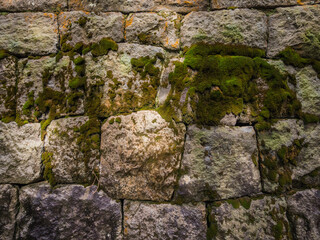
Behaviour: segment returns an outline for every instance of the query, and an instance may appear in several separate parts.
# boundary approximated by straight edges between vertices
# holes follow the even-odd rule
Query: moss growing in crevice
[[[215,218],[213,213],[212,212],[212,208],[209,204],[209,206],[207,206],[207,213],[206,211],[207,219],[207,240],[217,239],[216,238],[216,237],[218,233],[218,224]]]
[[[43,166],[44,166],[44,170],[43,175],[44,179],[48,181],[51,186],[54,187],[56,185],[56,181],[54,177],[53,170],[52,172],[53,167],[51,162],[53,157],[53,153],[48,152],[44,152],[41,157]]]
[[[4,59],[5,58],[10,56],[8,52],[6,50],[0,49],[0,60]]]

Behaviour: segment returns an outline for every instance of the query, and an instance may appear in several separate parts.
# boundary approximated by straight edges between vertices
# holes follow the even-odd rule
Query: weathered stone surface
[[[108,55],[102,56],[94,59],[90,56],[86,56],[86,73],[88,77],[87,81],[90,86],[99,85],[102,97],[101,104],[104,111],[100,112],[102,116],[107,117],[121,113],[129,113],[133,111],[136,111],[144,107],[154,107],[158,88],[160,80],[160,75],[164,62],[163,63],[164,50],[159,47],[147,46],[136,44],[120,43],[117,52],[111,50]],[[132,64],[134,59],[140,62],[142,58],[148,62],[148,63],[138,69]],[[91,94],[97,94],[98,90],[94,90]],[[151,68],[152,72],[147,70],[147,65]]]
[[[15,54],[20,54],[25,55],[29,54],[36,55],[44,55],[56,52],[57,51],[58,37],[58,30],[56,18],[54,14],[50,13],[12,13],[5,15],[0,15],[0,49],[5,49]]]
[[[131,42],[155,45],[161,45],[169,49],[177,49],[180,47],[179,32],[178,34],[179,29],[178,28],[180,21],[180,16],[175,13],[165,12],[159,13],[137,13],[129,15],[126,21],[126,41]]]
[[[193,239],[202,240],[206,239],[206,212],[204,203],[199,203],[195,205],[182,205],[160,204],[155,204],[130,201],[125,201],[124,208],[124,235],[125,239],[148,239],[152,240],[165,239],[184,239],[189,240]]]
[[[213,0],[211,4],[213,10],[214,9],[220,9],[232,7],[247,8],[256,8],[266,7],[266,8],[282,6],[290,6],[295,5],[297,4],[297,0],[261,0],[257,1],[247,0]]]
[[[288,46],[292,47],[304,56],[320,59],[319,55],[320,49],[319,39],[320,25],[319,26],[320,18],[320,5],[314,5],[312,6],[300,6],[289,8],[278,8],[276,13],[269,17],[269,23],[268,56],[273,57]]]
[[[49,185],[45,183],[39,183],[21,188],[19,199],[20,201],[20,211],[17,219],[18,223],[17,239],[100,239],[119,239],[121,230],[121,204],[109,198],[106,194],[101,191],[98,192],[96,186],[85,188],[80,185],[70,185],[60,186],[52,190]]]
[[[186,13],[191,11],[195,11],[206,10],[209,8],[209,1],[207,0],[153,0],[129,0],[131,1],[123,0],[109,0],[105,1],[83,0],[69,0],[69,7],[74,10],[97,11],[112,11],[131,12],[154,11],[169,11]]]
[[[246,195],[251,195],[260,192],[261,188],[260,181],[260,176],[257,164],[257,147],[254,128],[250,127],[230,127],[226,126],[214,127],[210,127],[210,129],[201,129],[192,124],[188,129],[181,169],[183,174],[180,179],[176,197],[181,200],[188,200],[202,201],[239,197]]]
[[[109,118],[102,128],[101,152],[100,175],[100,183],[102,188],[111,196],[118,199],[124,199],[155,200],[159,201],[164,200],[169,200],[172,196],[177,177],[178,168],[179,169],[184,138],[185,128],[183,124],[179,124],[171,128],[169,123],[164,120],[156,111],[140,111],[128,115]]]
[[[267,45],[267,18],[264,13],[256,10],[242,9],[236,9],[234,10],[226,10],[211,12],[193,12],[187,15],[182,21],[181,34],[181,42],[182,46],[189,46],[196,42],[220,43],[227,44],[244,45],[257,48],[266,49]]]
[[[73,62],[66,56],[56,62],[56,57],[43,57],[39,59],[25,59],[19,60],[18,67],[19,74],[18,78],[17,103],[17,113],[21,119],[31,121],[37,121],[46,118],[50,115],[61,116],[68,115],[81,114],[84,112],[83,101],[83,96],[84,94],[82,89],[71,89],[69,86],[69,81],[77,75],[74,70],[75,66]]]
[[[296,76],[297,86],[297,97],[300,102],[301,102],[302,106],[302,112],[318,115],[320,116],[320,80],[317,73],[311,66],[309,66],[302,69],[298,72]]]
[[[209,239],[215,239],[219,240],[230,239],[257,239],[261,240],[286,239],[292,239],[290,232],[289,224],[285,212],[287,205],[284,198],[280,198],[266,196],[253,199],[245,198],[226,201],[212,205],[211,206],[209,232]]]
[[[41,152],[43,144],[40,138],[40,124],[27,124],[21,127],[18,127],[16,122],[11,122],[7,124],[0,122],[0,183],[9,183],[28,184],[40,178],[41,164]]]
[[[52,121],[47,130],[47,135],[45,141],[45,150],[46,154],[52,154],[51,161],[52,172],[55,182],[60,183],[84,183],[93,181],[96,173],[100,170],[98,169],[99,157],[99,143],[100,141],[99,132],[90,125],[91,129],[85,129],[86,125],[89,127],[89,117],[73,117],[71,118],[65,118]],[[101,124],[97,121],[98,126],[94,126],[99,129]],[[92,132],[87,136],[86,133],[90,131]]]
[[[16,104],[15,103],[16,81],[16,62],[15,58],[11,57],[8,57],[1,60],[0,61],[0,119],[6,120],[9,121],[14,119],[15,113]]]
[[[67,5],[67,0],[45,0],[47,1],[39,0],[9,0],[11,1],[5,0],[0,0],[0,11],[16,12],[25,11],[52,11],[50,12],[66,9]]]
[[[316,189],[310,189],[308,190],[300,191],[288,197],[287,204],[288,202],[288,216],[289,220],[293,223],[293,232],[295,239],[301,240],[304,239],[315,240],[319,238],[320,234],[319,221],[320,223],[320,190]]]
[[[264,190],[268,192],[280,191],[280,192],[291,188],[293,180],[293,184],[301,184],[313,185],[315,186],[320,184],[319,176],[317,181],[311,181],[312,177],[317,180],[317,172],[320,168],[319,155],[319,136],[320,126],[313,124],[304,126],[302,121],[292,119],[287,120],[280,120],[272,126],[270,130],[259,132],[258,137],[261,153],[262,162],[261,163],[263,183]]]
[[[91,13],[80,11],[73,11],[71,12],[64,12],[59,15],[58,19],[59,23],[60,35],[61,43],[63,44],[62,40],[67,34],[69,35],[68,39],[64,44],[68,44],[73,47],[74,47],[76,43],[81,42],[85,44],[98,42],[103,38],[110,38],[117,42],[122,41],[124,37],[124,16],[120,13]],[[63,50],[65,46],[62,45]]]
[[[3,184],[5,185],[0,185],[0,238],[3,240],[12,240],[14,235],[15,217],[18,211],[18,205],[17,207],[18,199],[18,192],[17,188],[13,187],[14,186],[7,184]]]

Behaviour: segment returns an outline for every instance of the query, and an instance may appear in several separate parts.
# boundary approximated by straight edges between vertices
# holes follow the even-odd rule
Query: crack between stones
[[[13,239],[18,239],[18,235],[17,237],[18,231],[18,225],[17,218],[20,212],[21,208],[20,197],[19,199],[20,195],[20,188],[19,186],[15,186],[18,188],[17,191],[17,203],[16,205],[17,211],[15,215],[15,216],[14,220],[15,218],[14,228]]]
[[[124,199],[120,199],[121,205],[121,234],[124,239]]]
[[[260,182],[262,191],[264,194],[263,190],[264,192],[264,182],[262,176],[262,167],[261,163],[262,159],[261,158],[261,154],[260,147],[258,139],[258,132],[254,126],[253,128],[255,132],[256,140],[256,141],[258,152],[258,163],[260,178]]]

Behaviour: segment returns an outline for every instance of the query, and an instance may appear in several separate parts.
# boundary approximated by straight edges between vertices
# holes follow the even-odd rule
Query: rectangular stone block
[[[212,9],[220,9],[236,7],[239,8],[272,8],[282,6],[290,6],[295,5],[297,4],[297,0],[261,0],[257,1],[247,0],[213,0],[211,3]]]
[[[210,5],[208,0],[129,0],[131,1],[123,0],[107,0],[103,1],[85,0],[69,0],[69,8],[73,10],[98,11],[116,11],[127,12],[160,11],[169,11],[185,13],[193,11],[209,10]]]
[[[14,54],[21,55],[44,55],[54,53],[57,51],[58,37],[58,31],[57,20],[55,15],[51,13],[12,13],[5,15],[0,15],[0,49],[5,49],[9,51]]]
[[[244,45],[263,49],[267,49],[267,18],[264,13],[256,10],[242,9],[236,9],[234,10],[226,10],[211,12],[193,12],[187,15],[182,21],[181,34],[181,42],[183,47],[188,47],[194,43],[198,42],[217,43],[240,45]]]
[[[67,0],[45,0],[47,1],[39,0],[0,0],[0,11],[13,12],[33,11],[48,12],[46,11],[52,12],[59,11],[67,8]]]
[[[16,122],[11,122],[7,124],[0,121],[0,183],[4,183],[27,184],[40,179],[41,175],[41,153],[43,145],[40,136],[40,123],[22,125],[22,127],[18,127]]]
[[[212,127],[208,129],[195,127],[197,126],[191,124],[188,128],[181,168],[182,174],[179,181],[179,186],[176,194],[175,199],[179,201],[203,201],[214,200],[238,197],[255,194],[261,192],[260,175],[258,165],[258,151],[256,141],[255,132],[252,127],[230,127],[226,126]]]
[[[80,11],[73,11],[71,12],[65,12],[61,13],[58,17],[60,34],[60,42],[62,50],[66,50],[68,46],[74,47],[76,43],[80,43],[86,44],[99,42],[103,38],[110,38],[117,42],[123,41],[124,37],[124,16],[120,13],[91,13]]]
[[[126,239],[139,240],[148,239],[152,240],[165,239],[206,240],[206,211],[204,203],[198,203],[193,205],[189,205],[155,204],[142,202],[126,201],[124,203],[124,238]]]
[[[180,45],[179,32],[180,16],[175,13],[165,12],[167,13],[162,12],[160,13],[137,13],[129,15],[126,21],[126,41],[130,42],[161,46],[172,50],[179,49]]]
[[[54,189],[47,184],[42,182],[40,183],[22,187],[19,194],[20,207],[20,211],[17,217],[18,226],[16,235],[17,239],[25,240],[34,239],[55,239],[59,240],[72,239],[121,240],[121,221],[122,217],[121,210],[121,203],[111,199],[103,191],[98,191],[96,186],[86,187],[79,185],[62,185]]]
[[[287,47],[292,47],[305,57],[320,59],[320,54],[319,56],[320,48],[319,42],[320,36],[320,5],[313,5],[311,6],[300,6],[289,8],[278,8],[275,14],[269,15],[269,28],[268,51],[267,53],[270,58],[275,57],[276,55]]]

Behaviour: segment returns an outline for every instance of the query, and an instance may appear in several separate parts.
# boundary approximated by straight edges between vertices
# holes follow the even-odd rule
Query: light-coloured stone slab
[[[0,11],[16,12],[29,11],[39,11],[41,12],[46,11],[53,12],[65,9],[67,8],[67,0],[45,0],[47,1],[39,0],[0,0]]]

